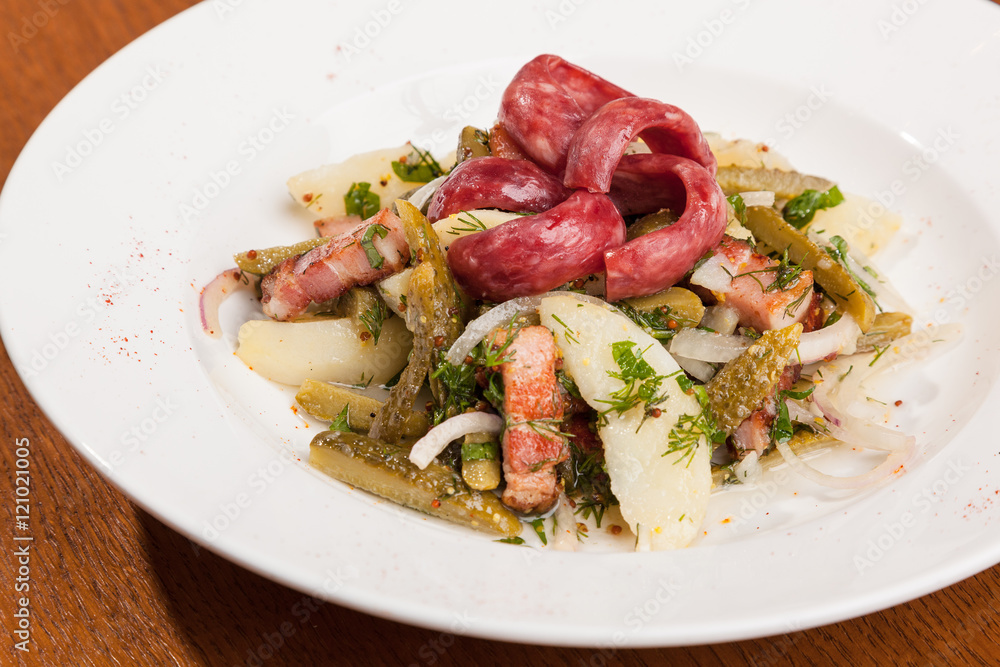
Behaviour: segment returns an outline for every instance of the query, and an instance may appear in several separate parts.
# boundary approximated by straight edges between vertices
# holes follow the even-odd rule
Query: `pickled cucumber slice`
[[[318,433],[311,442],[309,462],[311,466],[341,481],[397,503],[446,520],[486,532],[512,538],[521,532],[521,524],[517,517],[504,506],[496,495],[488,492],[484,493],[470,489],[456,472],[433,461],[423,471],[409,460],[407,448],[380,442],[362,435],[333,431]]]

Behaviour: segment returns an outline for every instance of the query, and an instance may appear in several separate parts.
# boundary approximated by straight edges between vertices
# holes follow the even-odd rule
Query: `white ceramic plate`
[[[1000,561],[1000,527],[991,519],[998,492],[992,418],[997,410],[998,244],[1000,117],[995,84],[1000,65],[1000,10],[988,3],[753,2],[600,4],[566,0],[514,1],[484,17],[461,3],[346,3],[213,0],[196,7],[139,39],[98,69],[51,113],[19,158],[0,200],[0,260],[10,281],[0,296],[3,340],[31,393],[73,445],[135,501],[195,541],[289,586],[374,614],[449,631],[526,642],[608,646],[645,646],[721,641],[790,631],[871,612],[946,586]],[[557,553],[507,545],[380,502],[313,473],[302,463],[315,430],[292,413],[290,393],[256,377],[232,356],[234,328],[251,307],[238,299],[226,305],[224,341],[203,338],[196,317],[197,292],[238,250],[300,240],[312,229],[284,192],[287,176],[322,163],[409,139],[437,151],[449,150],[460,125],[492,122],[501,90],[518,66],[540,52],[559,53],[636,92],[683,106],[707,129],[774,142],[800,169],[838,179],[844,190],[882,198],[908,221],[885,263],[925,320],[963,321],[966,339],[951,355],[899,378],[891,396],[904,399],[899,422],[919,438],[920,456],[909,472],[882,488],[854,494],[826,491],[796,478],[715,498],[703,539],[677,553]]]

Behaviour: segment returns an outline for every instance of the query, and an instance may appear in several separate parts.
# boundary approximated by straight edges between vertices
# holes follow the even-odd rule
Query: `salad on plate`
[[[236,288],[254,289],[262,314],[241,326],[236,354],[254,371],[276,382],[298,386],[297,407],[330,426],[311,440],[309,464],[347,484],[429,514],[519,543],[524,524],[553,548],[574,549],[594,527],[633,537],[636,550],[680,549],[698,539],[713,492],[732,484],[754,484],[770,467],[783,464],[819,484],[848,489],[876,485],[906,469],[916,439],[887,426],[894,406],[869,394],[872,378],[926,355],[958,334],[956,327],[915,328],[909,307],[870,259],[900,227],[900,218],[823,178],[800,173],[765,145],[704,133],[690,115],[667,102],[641,97],[557,56],[544,54],[524,64],[504,91],[495,124],[462,129],[454,156],[435,156],[413,145],[381,149],[299,174],[287,182],[292,197],[315,215],[315,236],[292,246],[246,250],[201,293],[201,320],[207,334],[219,336],[218,306]],[[838,443],[885,453],[880,463],[861,475],[837,476],[818,471],[805,459]]]

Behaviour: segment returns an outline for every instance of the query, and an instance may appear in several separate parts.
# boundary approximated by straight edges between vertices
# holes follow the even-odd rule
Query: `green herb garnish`
[[[544,545],[547,545],[547,536],[545,531],[544,518],[537,518],[530,523],[532,527]]]
[[[371,268],[380,270],[385,260],[375,246],[373,240],[374,236],[377,235],[383,239],[389,234],[389,229],[383,225],[379,224],[372,224],[366,230],[361,240],[361,245],[365,252]]]
[[[703,436],[710,445],[724,443],[726,438],[726,433],[718,428],[711,412],[707,391],[703,385],[696,385],[686,376],[681,373],[676,376],[676,381],[683,392],[694,395],[701,409],[697,415],[681,415],[674,427],[668,435],[668,449],[660,456],[666,456],[676,452],[682,454],[673,464],[686,461],[685,466],[689,466],[695,454]]]
[[[428,151],[424,151],[414,146],[413,151],[405,160],[394,161],[390,164],[394,173],[402,180],[406,182],[416,182],[425,183],[431,181],[445,173],[441,166]]]
[[[644,416],[636,430],[640,429],[647,417],[652,416],[658,405],[667,399],[667,392],[660,393],[660,387],[667,376],[656,374],[654,370],[643,358],[643,350],[640,350],[635,342],[626,340],[612,343],[612,355],[621,372],[607,371],[608,375],[622,381],[625,386],[610,395],[610,400],[598,400],[611,406],[599,414],[602,424],[608,424],[608,414],[614,412],[620,416],[635,407],[644,404]]]
[[[783,218],[796,229],[801,229],[814,219],[815,213],[819,210],[833,207],[843,202],[844,198],[836,185],[824,192],[810,189],[805,190],[802,194],[787,202],[783,210]]]
[[[332,422],[330,426],[330,430],[348,433],[352,431],[351,430],[348,419],[349,419],[349,404],[345,404],[342,410]]]
[[[746,212],[746,206],[744,200],[740,194],[734,194],[727,197],[727,201],[733,206],[736,218],[741,224],[745,226],[747,221]]]
[[[352,184],[344,197],[345,208],[347,215],[357,215],[364,219],[366,219],[377,213],[380,209],[380,198],[378,194],[370,191],[370,183],[364,182],[357,182]]]
[[[378,344],[384,320],[391,315],[388,307],[382,299],[376,298],[374,305],[365,310],[358,318],[372,336],[376,345]]]

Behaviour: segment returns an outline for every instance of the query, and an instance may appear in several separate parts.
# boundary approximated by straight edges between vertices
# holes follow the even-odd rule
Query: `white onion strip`
[[[576,551],[578,546],[577,525],[575,514],[564,493],[559,499],[554,516],[555,525],[552,543],[552,549],[560,551]]]
[[[883,462],[868,472],[855,476],[842,477],[830,475],[817,470],[798,457],[792,450],[787,442],[779,441],[776,444],[777,450],[783,458],[793,469],[804,477],[820,485],[838,489],[859,489],[869,486],[889,477],[904,464],[909,454],[909,450],[891,451]]]
[[[752,191],[740,193],[741,198],[746,206],[759,206],[770,207],[774,206],[775,200],[775,193],[771,191]]]
[[[717,254],[707,260],[693,272],[690,279],[691,283],[719,293],[727,293],[731,288],[733,277],[737,272],[728,260],[721,254]]]
[[[500,304],[470,322],[452,345],[445,357],[446,362],[456,365],[463,362],[472,349],[492,331],[507,324],[517,316],[536,312],[542,299],[552,296],[566,296],[614,310],[612,306],[603,300],[589,295],[566,291],[557,291],[535,296],[518,297]]]
[[[228,295],[245,287],[249,287],[252,283],[244,278],[239,268],[232,268],[222,272],[211,281],[202,289],[199,299],[199,308],[200,322],[204,332],[211,337],[216,338],[220,337],[222,333],[219,317],[219,308]]]
[[[691,359],[714,363],[725,363],[734,359],[744,352],[750,345],[752,341],[746,337],[738,335],[729,335],[691,328],[683,328],[676,333],[670,343],[669,350],[672,355],[677,355]]]
[[[423,210],[425,205],[429,202],[439,188],[448,177],[448,175],[444,175],[435,179],[420,187],[416,190],[408,197],[408,201],[412,204],[419,210]]]
[[[432,429],[422,438],[415,443],[410,451],[409,459],[422,470],[453,441],[467,434],[480,432],[499,433],[503,431],[503,421],[498,415],[481,412],[464,413],[448,419]]]
[[[790,358],[791,362],[805,365],[820,361],[833,355],[850,355],[855,353],[857,341],[862,332],[853,317],[845,313],[837,322],[829,326],[810,332],[801,335],[795,351]]]

